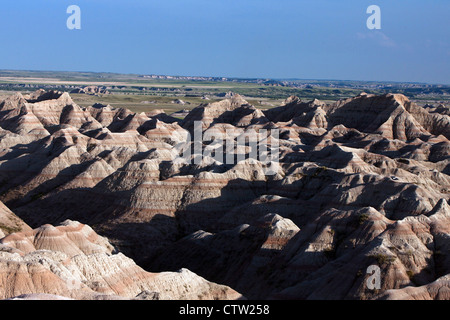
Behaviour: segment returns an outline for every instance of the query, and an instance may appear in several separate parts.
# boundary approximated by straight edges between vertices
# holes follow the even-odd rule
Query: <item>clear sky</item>
[[[331,79],[423,82],[450,84],[450,0],[224,0],[2,0],[0,4],[0,69],[111,72],[149,74],[218,76],[233,77],[270,78]],[[78,5],[81,10],[81,30],[69,30],[65,24],[69,16],[66,12],[68,5]],[[369,5],[378,5],[381,9],[381,30],[369,30],[365,24],[369,16],[366,12]]]

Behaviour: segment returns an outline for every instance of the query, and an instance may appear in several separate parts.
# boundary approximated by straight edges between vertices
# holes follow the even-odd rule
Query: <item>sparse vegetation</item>
[[[396,257],[381,253],[380,253],[373,255],[370,257],[376,259],[378,264],[380,265],[384,265],[393,263],[395,261]]]
[[[35,201],[43,197],[45,195],[42,193],[37,193],[39,194],[34,194],[36,195],[31,196],[31,200],[34,201]]]
[[[255,79],[229,79],[225,80],[217,79],[191,80],[187,79],[158,79],[146,78],[139,75],[132,75],[80,72],[52,72],[14,71],[0,70],[0,90],[11,91],[31,92],[41,88],[47,90],[69,91],[85,86],[97,85],[105,87],[110,94],[89,95],[85,94],[71,94],[74,101],[81,106],[86,107],[95,103],[108,104],[114,107],[124,107],[136,112],[146,112],[156,109],[163,109],[170,113],[183,109],[191,109],[200,104],[212,102],[223,99],[223,94],[230,91],[242,95],[255,107],[265,109],[280,105],[288,96],[295,95],[306,101],[317,98],[324,101],[335,101],[341,99],[346,99],[357,95],[362,91],[371,94],[386,94],[394,91],[405,95],[411,99],[423,103],[449,100],[450,92],[450,87],[434,86],[428,86],[421,88],[417,83],[413,89],[407,84],[397,83],[393,84],[356,81],[296,80],[284,81],[280,80],[266,81]],[[172,103],[175,98],[183,99],[187,104],[182,106]],[[14,77],[18,79],[13,82],[2,81],[1,77]]]
[[[93,143],[94,144],[88,144],[87,147],[87,152],[90,152],[97,147],[97,144]]]
[[[0,224],[0,229],[1,229],[7,234],[16,233],[14,232],[18,232],[22,229],[18,226],[8,226],[1,223]]]
[[[406,273],[411,281],[412,281],[414,276],[414,272],[410,270],[407,270]]]
[[[361,225],[365,223],[365,222],[369,220],[369,214],[365,213],[363,213],[358,216],[358,221],[359,225]]]

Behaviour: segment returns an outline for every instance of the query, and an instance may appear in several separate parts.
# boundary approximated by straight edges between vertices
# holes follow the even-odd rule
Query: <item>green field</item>
[[[421,104],[429,103],[436,104],[442,103],[448,104],[450,100],[450,86],[409,83],[395,83],[329,80],[286,80],[252,79],[201,80],[183,79],[154,79],[133,74],[73,72],[33,71],[22,71],[0,70],[0,96],[16,91],[28,93],[38,89],[67,91],[88,86],[95,86],[104,88],[109,93],[93,95],[70,93],[76,103],[82,106],[87,106],[97,103],[108,104],[114,107],[124,107],[136,112],[143,112],[155,109],[164,109],[168,114],[183,109],[192,109],[200,104],[221,100],[227,92],[238,93],[254,106],[264,109],[280,105],[282,101],[291,95],[295,95],[306,101],[317,99],[325,101],[334,101],[355,96],[362,92],[377,94],[392,93],[402,93],[412,100]],[[171,103],[177,99],[183,100],[186,104]]]

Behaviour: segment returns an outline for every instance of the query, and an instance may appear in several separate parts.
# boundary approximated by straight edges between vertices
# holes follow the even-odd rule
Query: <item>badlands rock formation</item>
[[[0,240],[0,299],[87,299],[91,300],[118,299],[175,299],[179,300],[184,299],[194,300],[199,299],[237,299],[243,297],[228,287],[209,282],[186,269],[181,269],[177,272],[150,273],[145,271],[124,255],[115,251],[112,245],[104,238],[96,234],[89,226],[76,222],[67,220],[59,226],[45,225],[33,230],[11,234]]]
[[[180,298],[187,297],[174,286],[166,296],[159,287],[146,278],[149,273],[163,275],[167,281],[198,283],[189,298],[236,298],[238,292],[249,298],[267,299],[449,299],[450,250],[450,118],[445,106],[422,108],[398,93],[379,96],[365,94],[328,104],[318,100],[302,102],[298,97],[290,97],[280,106],[262,112],[234,93],[221,102],[205,103],[195,108],[182,120],[158,112],[137,114],[125,109],[96,104],[87,108],[78,107],[67,93],[40,91],[29,95],[14,94],[0,103],[0,200],[24,221],[22,233],[9,234],[20,230],[4,231],[3,270],[26,270],[64,280],[52,290],[25,292],[9,287],[7,297],[38,293],[75,298],[99,298],[98,294],[129,298],[140,296],[136,283],[145,282],[146,297]],[[68,218],[90,226],[124,254],[108,251],[105,244],[94,243],[95,253],[90,244],[74,245],[68,243],[39,247],[34,244],[37,234],[66,234]],[[227,150],[235,162],[219,161],[217,138],[236,141],[250,132],[263,130],[270,134],[256,143],[259,151],[264,144],[278,145],[279,163],[271,163],[250,157],[255,146]],[[102,265],[129,264],[130,283],[122,284],[123,275],[112,272],[113,280],[93,280],[81,271],[81,265],[97,270],[93,274],[103,274]],[[204,138],[200,146],[205,156],[198,162],[195,154],[180,162],[180,151],[189,150],[196,122],[200,120]],[[61,261],[77,272],[83,287],[77,291],[66,290]],[[372,266],[380,267],[380,288],[375,290],[366,284],[372,275],[366,271]],[[15,217],[10,210],[2,209],[2,216]],[[52,262],[35,263],[41,255]],[[207,281],[224,285],[217,288]],[[24,223],[36,229],[31,232]]]
[[[27,231],[32,229],[18,217],[8,208],[0,201],[0,239],[12,233],[22,231]]]
[[[107,87],[89,86],[85,86],[87,87],[73,89],[70,93],[85,94],[92,95],[105,94],[109,94],[110,92],[105,88]]]

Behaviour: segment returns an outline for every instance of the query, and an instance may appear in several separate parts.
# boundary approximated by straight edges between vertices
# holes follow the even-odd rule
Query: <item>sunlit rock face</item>
[[[0,240],[0,299],[9,299],[57,300],[66,299],[91,300],[120,299],[207,300],[228,299],[242,299],[242,295],[228,287],[210,282],[186,269],[173,272],[150,273],[137,266],[133,260],[118,252],[114,248],[106,239],[97,234],[88,226],[75,221],[66,220],[60,226],[44,225],[36,229],[11,234]]]
[[[7,281],[10,294],[3,293],[3,298],[19,297],[115,298],[236,298],[242,294],[247,298],[270,299],[445,299],[448,295],[449,256],[450,118],[445,106],[420,107],[399,93],[378,96],[365,94],[332,103],[290,97],[280,106],[265,110],[257,109],[237,94],[218,102],[203,104],[188,112],[182,121],[160,111],[136,114],[126,109],[97,104],[86,108],[78,106],[67,93],[42,90],[29,95],[14,94],[0,102],[0,200],[1,269],[18,276],[17,290]],[[236,142],[250,132],[270,133],[256,142],[259,151],[264,144],[277,145],[277,164],[268,172],[268,163],[253,155],[253,146],[236,147]],[[372,291],[367,284],[370,266],[380,267],[380,288]],[[231,163],[215,157],[220,141],[232,143],[232,148],[222,150],[233,155]],[[77,271],[80,287],[67,289],[67,266]],[[196,146],[202,151],[200,162],[195,154],[183,158],[181,153]],[[119,264],[130,266],[122,271],[105,271],[102,266]],[[35,287],[42,277],[55,284],[53,288]],[[165,281],[171,282],[171,293],[165,296],[159,286]],[[177,283],[192,283],[192,291],[184,292]],[[194,142],[196,127],[200,129],[202,141]],[[96,280],[99,273],[112,278]],[[93,279],[81,271],[90,269]],[[46,263],[36,262],[41,255]],[[37,290],[24,292],[26,286]],[[143,282],[146,290],[137,290]]]

